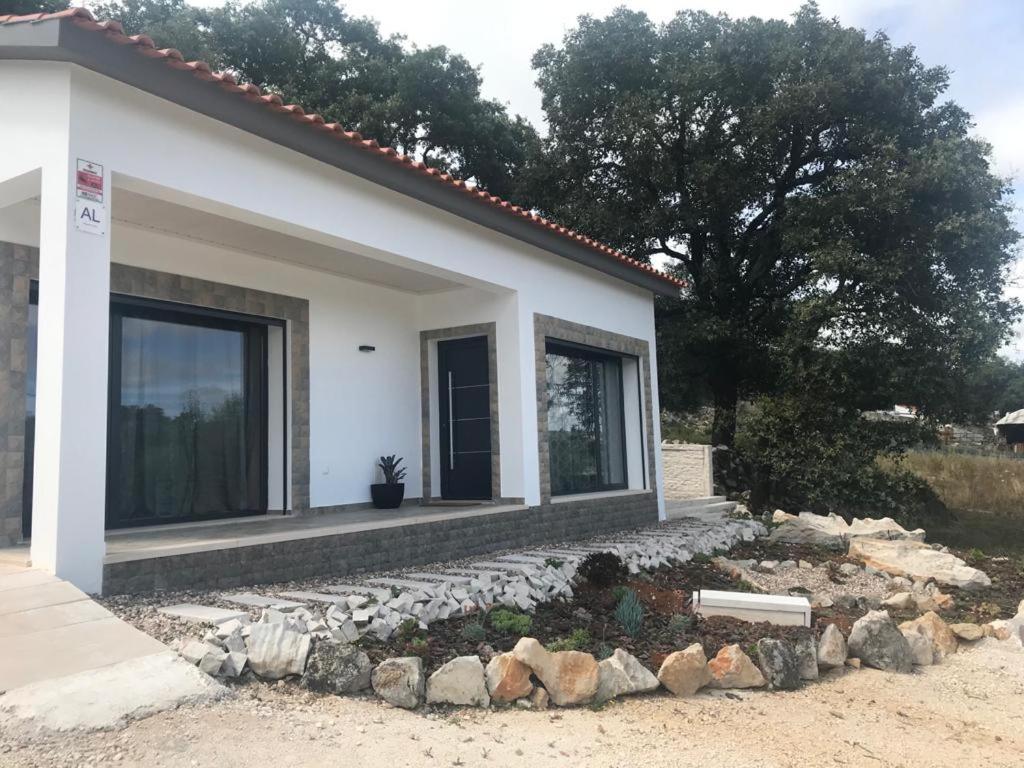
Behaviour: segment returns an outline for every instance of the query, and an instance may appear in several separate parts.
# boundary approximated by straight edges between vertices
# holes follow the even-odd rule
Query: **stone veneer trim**
[[[180,275],[111,263],[110,292],[283,320],[287,322],[291,421],[291,512],[300,514],[309,510],[309,309],[307,300]],[[0,546],[18,543],[22,537],[22,488],[25,464],[25,393],[27,366],[25,335],[27,327],[30,281],[38,278],[38,248],[0,242],[0,466],[2,470],[0,492]]]
[[[477,324],[420,331],[421,414],[422,478],[422,498],[428,501],[434,498],[432,491],[432,435],[430,421],[430,376],[429,355],[430,343],[453,339],[486,336],[488,345],[491,464],[491,479],[492,501],[499,503],[516,503],[511,499],[503,499],[501,495],[499,404],[497,367],[496,322]]]
[[[550,462],[547,412],[546,341],[550,339],[578,344],[638,358],[640,362],[644,400],[644,418],[645,426],[643,438],[646,445],[644,467],[644,488],[650,490],[653,486],[655,451],[652,439],[654,428],[652,401],[652,389],[649,344],[644,340],[541,314],[534,313],[534,331],[536,370],[536,386],[538,429],[538,440],[541,504],[551,502]]]

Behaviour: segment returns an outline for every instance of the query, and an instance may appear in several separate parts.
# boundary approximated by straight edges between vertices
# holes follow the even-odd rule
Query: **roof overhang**
[[[241,98],[227,98],[219,86],[167,65],[163,59],[142,57],[129,45],[117,45],[66,17],[0,26],[0,60],[32,60],[69,62],[101,74],[317,160],[480,225],[663,296],[678,297],[681,289],[662,276],[622,261],[525,218],[510,216],[500,208],[484,205],[455,186],[437,183],[434,178],[414,173],[399,164],[386,163],[356,145],[337,141],[330,134],[314,131],[284,114],[270,114],[262,104]]]

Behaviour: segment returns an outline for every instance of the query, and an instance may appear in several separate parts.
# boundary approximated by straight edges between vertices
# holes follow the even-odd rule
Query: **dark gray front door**
[[[438,342],[441,485],[442,498],[456,500],[488,500],[492,498],[491,475],[491,439],[490,390],[487,336]]]

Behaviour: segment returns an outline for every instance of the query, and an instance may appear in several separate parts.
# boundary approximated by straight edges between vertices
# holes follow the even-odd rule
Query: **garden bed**
[[[546,645],[562,642],[559,648],[589,652],[599,659],[609,656],[615,648],[623,648],[651,669],[658,669],[665,656],[693,643],[700,643],[710,659],[722,646],[736,643],[747,649],[762,638],[795,639],[809,635],[813,630],[801,627],[784,627],[763,623],[753,624],[726,617],[701,618],[690,615],[691,593],[697,589],[740,589],[741,585],[702,557],[687,564],[662,568],[650,574],[630,578],[622,585],[635,591],[645,608],[640,631],[631,637],[615,616],[617,597],[614,588],[596,588],[584,583],[579,585],[573,598],[565,602],[557,601],[538,605],[529,617],[528,631],[502,632],[494,627],[492,613],[450,619],[432,624],[428,630],[400,630],[385,643],[366,635],[358,643],[375,663],[394,656],[417,655],[423,657],[428,673],[457,656],[476,655],[488,657],[493,653],[510,651],[522,635],[530,635]]]

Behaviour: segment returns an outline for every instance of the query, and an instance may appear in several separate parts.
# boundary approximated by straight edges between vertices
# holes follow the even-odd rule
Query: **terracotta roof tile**
[[[633,259],[614,249],[491,194],[482,189],[428,166],[412,157],[400,154],[391,147],[381,147],[376,140],[363,138],[358,132],[348,131],[336,123],[326,123],[322,115],[306,114],[302,107],[294,104],[286,105],[277,93],[265,93],[251,83],[239,84],[230,72],[217,73],[204,61],[187,62],[178,50],[171,48],[157,48],[152,38],[144,34],[127,36],[118,21],[97,21],[89,11],[83,8],[71,8],[60,12],[23,15],[0,15],[0,25],[31,23],[60,19],[69,19],[81,28],[103,34],[110,43],[133,46],[141,55],[165,60],[168,65],[204,80],[218,83],[226,90],[261,103],[270,111],[288,114],[313,128],[330,131],[338,140],[345,141],[380,156],[382,160],[398,161],[409,166],[410,170],[435,179],[471,195],[483,204],[490,205],[567,238],[584,244],[637,270],[651,274],[677,287],[686,287],[686,282]]]

